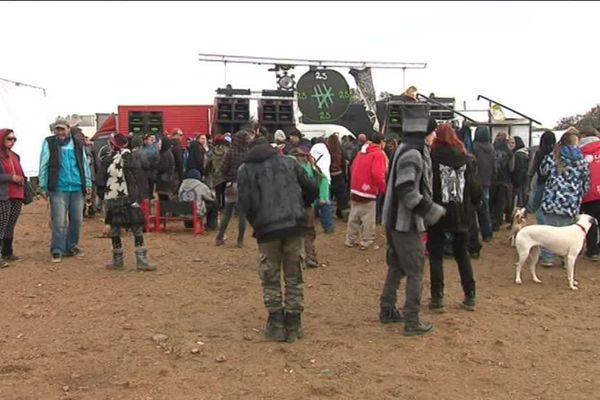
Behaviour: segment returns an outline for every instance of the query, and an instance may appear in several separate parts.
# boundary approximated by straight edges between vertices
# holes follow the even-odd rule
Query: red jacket
[[[362,147],[353,162],[351,170],[351,190],[352,194],[368,199],[376,199],[377,195],[385,193],[386,189],[386,176],[388,160],[385,154],[379,145],[374,144],[370,144]]]
[[[596,141],[586,145],[581,148],[585,158],[589,164],[590,178],[591,182],[589,191],[583,196],[582,203],[588,203],[600,200],[600,141]]]

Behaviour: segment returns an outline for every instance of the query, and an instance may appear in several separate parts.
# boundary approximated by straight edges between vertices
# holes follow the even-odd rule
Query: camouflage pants
[[[305,249],[306,259],[309,260],[317,261],[317,257],[315,245],[316,236],[315,223],[315,213],[314,208],[310,207],[306,209],[307,219],[305,239]]]
[[[285,307],[285,311],[296,312],[302,312],[304,308],[303,282],[303,273],[305,257],[303,237],[291,237],[259,244],[259,264],[258,268],[263,288],[263,295],[265,307],[271,312],[277,311]],[[281,279],[281,270],[283,270],[283,278],[285,289],[285,301],[282,296]]]

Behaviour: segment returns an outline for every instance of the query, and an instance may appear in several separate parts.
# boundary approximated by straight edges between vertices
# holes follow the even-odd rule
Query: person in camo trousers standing
[[[421,321],[419,317],[420,310],[425,257],[422,236],[428,226],[435,224],[445,213],[445,209],[433,202],[432,181],[433,181],[432,166],[429,149],[435,137],[436,122],[430,119],[428,127],[421,132],[404,132],[401,144],[396,151],[390,170],[383,211],[383,225],[385,226],[388,245],[387,254],[388,271],[380,301],[380,322],[385,323],[405,322],[404,334],[408,336],[428,334],[433,328],[431,323]],[[396,308],[397,290],[403,277],[407,278],[406,299],[403,316]]]
[[[272,340],[293,342],[302,336],[301,324],[304,307],[303,272],[305,256],[304,247],[304,238],[306,222],[305,204],[313,203],[317,196],[317,188],[315,182],[310,179],[298,162],[289,157],[281,156],[269,143],[266,138],[259,137],[252,144],[238,173],[239,206],[253,228],[259,249],[259,274],[262,282],[264,303],[269,313],[264,336]],[[286,295],[282,295],[281,274],[282,269]]]

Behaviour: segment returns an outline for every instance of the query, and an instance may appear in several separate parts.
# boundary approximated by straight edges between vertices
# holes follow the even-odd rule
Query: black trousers
[[[331,185],[330,189],[331,195],[336,202],[336,216],[339,218],[343,218],[342,211],[349,209],[349,204],[350,194],[347,182],[344,174],[340,174],[331,177]]]
[[[507,204],[508,194],[508,186],[504,184],[493,184],[490,189],[490,211],[492,223],[492,227],[494,231],[498,231],[503,224],[504,212]]]
[[[224,182],[220,184],[215,186],[215,190],[217,201],[217,205],[218,211],[221,211],[225,206],[225,191],[227,183],[228,182]]]
[[[588,232],[586,239],[586,248],[587,246],[586,255],[600,255],[600,247],[598,243],[598,226],[592,226]],[[593,201],[595,202],[583,203],[581,207],[581,212],[590,215],[600,221],[600,201]]]
[[[445,235],[443,231],[433,230],[428,233],[428,245],[430,268],[431,294],[431,298],[442,298],[444,289],[443,256],[443,248]],[[467,250],[468,244],[468,232],[453,232],[453,249],[454,257],[458,265],[462,287],[465,295],[471,295],[475,290],[475,282],[469,255]]]

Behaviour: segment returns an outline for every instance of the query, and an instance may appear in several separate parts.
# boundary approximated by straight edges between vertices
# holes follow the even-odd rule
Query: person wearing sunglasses
[[[0,237],[2,241],[1,250],[0,268],[7,267],[9,262],[19,261],[19,257],[15,256],[13,252],[13,244],[14,230],[19,217],[25,196],[24,182],[25,182],[24,172],[20,163],[20,157],[12,149],[17,139],[12,129],[0,129]]]

